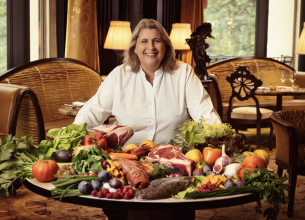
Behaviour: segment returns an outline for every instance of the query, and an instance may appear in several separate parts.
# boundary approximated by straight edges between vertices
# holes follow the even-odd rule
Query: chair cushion
[[[256,112],[256,108],[254,107],[238,107],[240,108],[235,108],[233,109],[231,114],[231,118],[234,119],[256,120],[257,118]],[[269,118],[269,115],[274,112],[273,111],[268,109],[262,108],[260,108],[260,111],[262,115],[262,118],[260,119],[265,119]]]

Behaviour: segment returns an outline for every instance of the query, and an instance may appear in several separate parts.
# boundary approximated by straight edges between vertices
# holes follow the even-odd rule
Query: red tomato
[[[39,160],[33,165],[32,170],[32,174],[38,181],[42,182],[46,182],[51,181],[55,179],[54,174],[56,174],[59,167],[57,163],[55,161],[51,160]]]
[[[98,176],[98,174],[94,173],[92,173],[91,176]]]

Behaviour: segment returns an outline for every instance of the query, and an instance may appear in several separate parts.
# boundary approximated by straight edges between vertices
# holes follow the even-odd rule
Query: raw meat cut
[[[101,125],[100,125],[91,129],[90,130],[90,131],[99,132],[103,135],[107,142],[107,147],[109,148],[113,148],[119,145],[122,146],[133,136],[134,132],[134,131],[131,126],[112,125],[107,124],[103,124]]]
[[[157,162],[165,165],[166,166],[170,167],[173,172],[183,176],[191,176],[192,172],[192,165],[193,161],[189,159],[182,154],[180,149],[179,147],[168,144],[162,144],[155,148],[150,152],[146,158],[147,163],[148,162],[155,163]]]

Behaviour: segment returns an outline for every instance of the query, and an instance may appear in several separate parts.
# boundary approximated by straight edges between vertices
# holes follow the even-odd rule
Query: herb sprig
[[[243,180],[246,185],[251,186],[257,187],[261,190],[260,195],[260,199],[266,200],[272,207],[266,209],[263,213],[267,220],[277,219],[278,214],[282,204],[287,204],[289,199],[285,194],[285,191],[288,191],[289,184],[285,183],[289,178],[286,174],[282,177],[280,177],[275,172],[271,171],[266,168],[262,168],[258,169],[256,165],[251,174],[250,170],[246,170],[244,173],[244,178]],[[256,206],[256,212],[262,213],[260,200],[258,202],[258,206]]]

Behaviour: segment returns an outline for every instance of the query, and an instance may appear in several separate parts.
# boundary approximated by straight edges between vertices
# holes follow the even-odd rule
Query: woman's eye
[[[160,42],[160,40],[159,39],[155,39],[155,42]]]
[[[147,43],[147,40],[144,40],[140,43]]]

